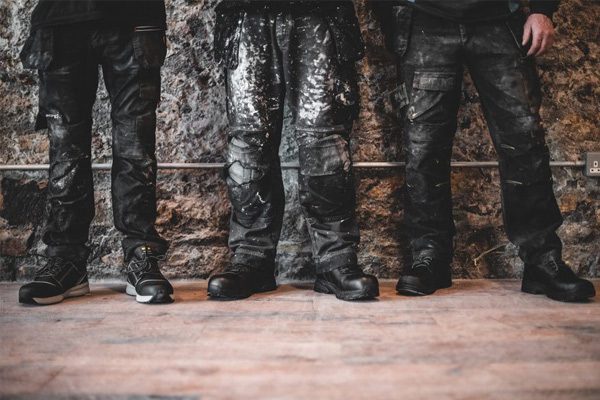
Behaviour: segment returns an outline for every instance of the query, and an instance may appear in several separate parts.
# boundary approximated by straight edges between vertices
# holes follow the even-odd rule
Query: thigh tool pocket
[[[438,123],[443,122],[450,116],[449,111],[452,105],[445,104],[444,100],[448,97],[448,93],[452,92],[457,89],[458,81],[458,77],[456,73],[437,72],[416,72],[414,75],[411,92],[410,106],[408,110],[408,117],[411,121],[423,116],[429,123]]]
[[[134,29],[133,38],[133,45],[135,57],[141,67],[145,69],[160,68],[163,64],[165,60],[167,51],[165,31],[159,28],[145,27],[138,27]]]

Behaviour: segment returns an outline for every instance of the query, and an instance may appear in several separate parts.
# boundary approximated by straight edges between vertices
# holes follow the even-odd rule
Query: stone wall
[[[165,162],[223,162],[226,124],[222,72],[213,66],[211,51],[214,0],[172,0],[168,2],[170,48],[163,73],[164,87],[159,114],[158,159]],[[578,160],[585,151],[600,150],[600,92],[599,33],[600,5],[591,0],[566,0],[557,16],[558,41],[553,51],[538,60],[545,98],[542,114],[548,131],[548,141],[553,160]],[[201,171],[162,171],[159,175],[159,231],[173,242],[165,268],[170,277],[203,278],[228,261],[227,234],[229,211],[225,187],[216,170]],[[519,277],[522,266],[503,232],[497,171],[488,169],[456,169],[453,174],[455,217],[458,230],[454,269],[456,277]],[[47,133],[32,131],[36,106],[36,74],[23,69],[18,59],[18,52],[27,34],[29,14],[35,0],[15,0],[0,2],[0,164],[47,163]],[[401,161],[398,113],[388,95],[396,86],[394,63],[382,47],[381,35],[363,1],[357,3],[368,48],[367,57],[359,66],[362,97],[362,111],[353,136],[354,161]],[[24,279],[31,276],[37,256],[43,249],[40,237],[44,219],[44,200],[47,184],[45,172],[0,172],[0,280]],[[360,250],[360,264],[381,277],[396,277],[403,265],[406,241],[400,228],[403,212],[401,170],[358,170],[359,215],[363,240]],[[566,222],[560,231],[565,243],[565,257],[582,276],[600,276],[600,181],[584,178],[578,169],[555,168],[555,187]],[[121,274],[120,236],[112,224],[108,172],[96,172],[95,177],[96,189],[96,216],[90,235],[93,251],[90,261],[90,270],[94,278],[117,277]],[[287,205],[283,234],[279,249],[279,276],[286,278],[310,278],[313,274],[305,221],[299,214],[296,190],[296,171],[285,171]],[[467,79],[465,84],[454,156],[459,161],[494,160],[494,153],[481,113],[476,92]],[[96,105],[93,145],[95,162],[110,162],[110,126],[106,91],[101,87]],[[297,154],[291,135],[285,135],[281,151],[283,161],[293,161]]]

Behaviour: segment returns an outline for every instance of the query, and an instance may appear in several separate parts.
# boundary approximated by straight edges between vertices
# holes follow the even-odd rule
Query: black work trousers
[[[280,236],[285,202],[280,165],[279,150],[285,102],[289,106],[292,116],[292,125],[299,149],[299,194],[301,206],[308,223],[314,258],[318,274],[346,265],[357,265],[356,246],[359,241],[359,231],[355,216],[355,192],[349,144],[349,137],[357,105],[354,65],[338,61],[334,40],[325,17],[317,12],[288,10],[273,12],[257,6],[255,11],[247,11],[239,21],[242,26],[236,67],[227,69],[228,114],[230,126],[226,174],[232,208],[229,244],[233,254],[233,262],[273,270],[277,244]]]
[[[407,163],[406,174],[406,202],[405,221],[411,240],[413,254],[433,249],[438,253],[451,258],[453,237],[455,232],[451,208],[450,162],[454,135],[457,128],[457,118],[464,68],[466,66],[477,88],[491,135],[499,158],[504,222],[509,239],[520,248],[519,253],[524,262],[534,262],[542,255],[552,251],[561,251],[561,242],[555,232],[563,221],[553,192],[552,177],[549,165],[549,153],[539,115],[541,92],[534,60],[526,56],[526,51],[520,44],[525,16],[519,12],[508,19],[481,23],[460,24],[415,10],[410,33],[408,49],[403,58],[401,72],[407,86],[409,104],[406,112],[405,153]]]
[[[89,24],[44,28],[33,33],[22,53],[25,65],[39,70],[40,115],[37,127],[48,126],[50,139],[50,163],[48,197],[49,213],[43,240],[48,246],[48,255],[70,258],[87,258],[89,250],[86,245],[90,225],[95,213],[91,162],[92,110],[96,97],[100,64],[110,98],[113,138],[112,197],[114,224],[124,234],[123,247],[126,260],[130,257],[133,250],[143,244],[152,246],[157,253],[165,253],[168,243],[160,237],[155,228],[156,210],[156,170],[155,145],[156,109],[159,101],[161,84],[160,69],[165,57],[166,50],[164,30],[145,27],[141,30],[118,26],[108,27]]]

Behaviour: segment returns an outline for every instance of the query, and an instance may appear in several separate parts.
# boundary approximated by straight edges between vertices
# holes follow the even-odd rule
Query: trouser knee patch
[[[301,168],[300,175],[300,202],[309,212],[311,216],[326,220],[330,219],[335,220],[353,214],[355,202],[355,194],[352,170],[352,165],[348,143],[340,134],[334,134],[304,145],[300,146],[299,155]]]
[[[56,114],[56,118],[48,119],[50,126],[49,134],[50,138],[50,163],[76,160],[83,159],[91,158],[91,121],[85,121],[75,124],[66,124],[60,114]]]
[[[301,146],[299,149],[299,155],[301,174],[307,176],[324,176],[340,174],[348,174],[351,170],[352,165],[348,143],[340,134],[334,134]]]
[[[243,185],[259,181],[265,177],[269,168],[269,161],[264,148],[251,145],[237,138],[234,138],[230,141],[227,156],[227,176],[234,182],[239,185]]]

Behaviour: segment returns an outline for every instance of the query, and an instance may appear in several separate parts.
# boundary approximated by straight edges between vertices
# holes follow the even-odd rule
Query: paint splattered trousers
[[[277,243],[280,236],[285,202],[279,156],[279,149],[285,103],[289,107],[294,135],[299,147],[299,194],[301,206],[308,223],[313,253],[318,273],[357,263],[356,246],[359,241],[359,231],[355,216],[355,190],[349,146],[349,135],[356,112],[357,100],[353,63],[342,63],[337,59],[334,39],[324,16],[314,11],[274,11],[258,7],[253,11],[247,11],[239,21],[241,25],[236,65],[227,69],[227,100],[229,127],[226,178],[233,211],[231,219],[229,244],[233,254],[233,262],[273,270]]]
[[[134,249],[143,244],[149,245],[159,253],[166,252],[167,244],[158,234],[154,226],[156,217],[156,169],[155,146],[156,110],[160,95],[160,68],[164,60],[166,51],[164,31],[147,28],[143,31],[125,27],[103,27],[87,24],[38,29],[31,35],[22,52],[22,58],[25,66],[39,70],[39,91],[40,111],[37,128],[49,127],[50,147],[49,151],[50,163],[48,190],[48,217],[43,237],[44,243],[48,245],[48,254],[69,258],[87,258],[89,250],[86,245],[90,225],[95,213],[91,159],[92,129],[92,108],[95,101],[98,82],[98,64],[102,67],[103,75],[110,99],[113,136],[112,201],[115,226],[124,235],[123,246],[125,257],[129,258]]]
[[[548,149],[545,143],[545,133],[540,123],[540,86],[534,62],[520,45],[525,18],[521,12],[506,20],[467,24],[460,24],[415,11],[413,16],[407,48],[403,58],[401,73],[407,87],[409,104],[407,109],[404,147],[407,162],[406,177],[406,203],[405,220],[414,254],[430,248],[441,254],[452,256],[452,241],[455,231],[451,209],[450,162],[454,135],[457,128],[457,114],[460,101],[463,67],[467,67],[478,91],[484,112],[499,159],[504,223],[509,239],[519,247],[520,255],[525,262],[535,262],[536,258],[549,252],[561,252],[561,242],[555,232],[563,221],[553,192]]]

